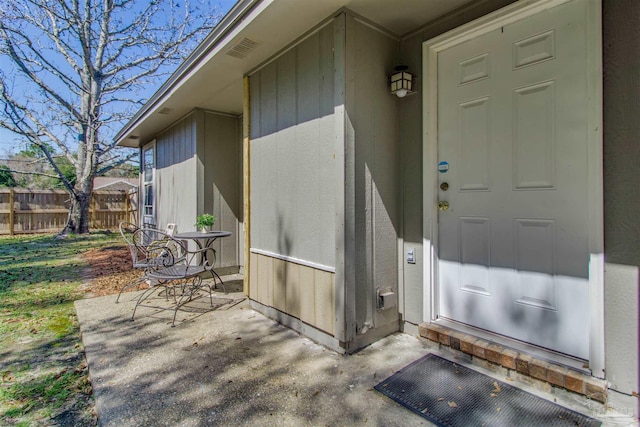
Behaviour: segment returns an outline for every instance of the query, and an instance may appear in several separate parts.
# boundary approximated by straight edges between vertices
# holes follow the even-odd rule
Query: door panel
[[[460,280],[461,290],[487,296],[491,296],[491,290],[489,270],[490,260],[491,245],[490,234],[490,218],[461,217],[459,220],[459,240],[458,245],[460,249],[459,255],[460,259]]]
[[[554,106],[556,101],[554,93],[554,81],[549,81],[514,90],[513,117],[513,149],[514,155],[513,172],[514,188],[518,190],[527,189],[555,189],[555,136],[554,125],[556,116]]]
[[[449,169],[438,174],[438,185],[449,184],[438,190],[440,200],[449,202],[449,209],[440,211],[438,222],[438,269],[439,315],[460,322],[587,360],[589,352],[588,267],[588,172],[586,135],[588,130],[585,21],[587,2],[573,1],[486,33],[438,53],[438,162],[448,162]]]
[[[490,104],[488,96],[461,104],[458,112],[460,120],[459,153],[459,164],[458,175],[460,184],[459,191],[489,190],[490,148]]]
[[[556,299],[556,281],[554,281],[556,252],[554,243],[556,239],[555,230],[555,220],[530,220],[515,219],[515,268],[518,273],[518,291],[516,302],[534,307],[557,310]]]

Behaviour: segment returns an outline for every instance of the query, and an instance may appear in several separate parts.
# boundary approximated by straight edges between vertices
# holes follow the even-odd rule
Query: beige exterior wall
[[[272,307],[322,331],[332,336],[334,335],[334,273],[318,269],[292,262],[260,254],[251,253],[251,263],[250,294],[253,299],[267,306]]]

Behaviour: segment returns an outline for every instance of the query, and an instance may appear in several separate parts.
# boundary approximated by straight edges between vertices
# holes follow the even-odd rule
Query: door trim
[[[436,320],[438,316],[437,267],[438,229],[437,192],[437,145],[438,141],[437,126],[437,69],[438,53],[451,47],[542,11],[574,0],[522,0],[424,42],[422,49],[423,95],[423,238],[423,319],[428,322]],[[589,129],[587,133],[589,210],[588,217],[590,262],[589,267],[589,309],[591,321],[589,331],[590,342],[589,365],[593,376],[604,378],[605,357],[604,340],[604,246],[603,219],[603,189],[602,80],[602,64],[601,0],[587,1],[587,88],[589,101],[588,110]]]

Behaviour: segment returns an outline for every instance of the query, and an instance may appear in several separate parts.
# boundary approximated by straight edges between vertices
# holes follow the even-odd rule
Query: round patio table
[[[194,240],[199,249],[208,248],[216,239],[231,236],[232,233],[227,231],[214,231],[206,232],[194,231],[192,232],[184,232],[175,234],[173,237],[177,239],[185,239]]]
[[[206,232],[195,231],[191,232],[176,233],[173,238],[180,240],[188,239],[189,240],[194,240],[199,250],[210,247],[216,239],[231,236],[232,233],[227,231],[214,231]],[[216,251],[212,248],[214,260],[209,260],[207,254],[208,256],[209,251],[205,251],[201,256],[199,261],[200,265],[210,262],[211,272],[220,282],[226,294],[226,290],[224,287],[224,283],[218,274],[213,268],[216,260]]]

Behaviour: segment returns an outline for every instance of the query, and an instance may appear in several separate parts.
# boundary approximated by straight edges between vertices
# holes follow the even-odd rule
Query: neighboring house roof
[[[117,134],[115,140],[119,146],[138,147],[148,142],[165,128],[196,108],[239,115],[243,113],[243,77],[249,73],[326,19],[343,8],[348,8],[368,21],[387,29],[398,38],[420,26],[473,0],[429,1],[427,7],[424,0],[403,0],[402,4],[387,0],[322,0],[310,1],[288,0],[240,0],[227,14],[205,39],[149,100]]]
[[[133,188],[137,188],[139,184],[139,178],[107,177],[95,177],[93,182],[94,188],[93,186],[94,191],[97,190],[129,190]]]

